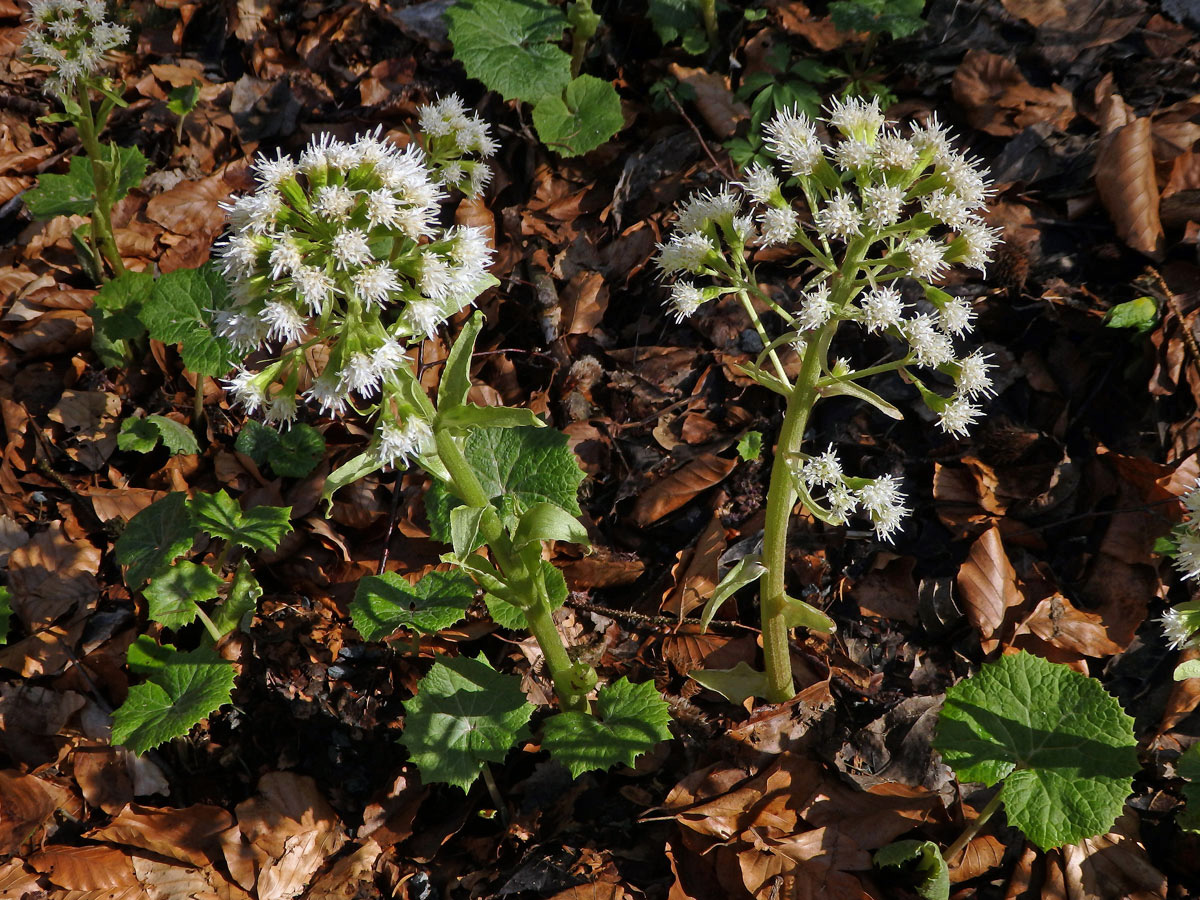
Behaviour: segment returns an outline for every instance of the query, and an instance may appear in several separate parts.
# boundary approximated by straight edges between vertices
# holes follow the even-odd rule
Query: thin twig
[[[594,612],[611,618],[620,619],[646,626],[674,628],[680,624],[703,625],[701,618],[691,617],[680,618],[675,617],[651,615],[597,605],[586,601],[568,599],[566,603],[571,608],[587,612]],[[741,623],[722,620],[713,620],[708,626],[715,629],[726,628],[734,630],[741,630],[757,633],[758,629]]]
[[[1179,306],[1177,297],[1168,286],[1160,273],[1153,267],[1147,266],[1145,271],[1157,285],[1164,296],[1169,306],[1179,321],[1184,341],[1193,365],[1200,373],[1200,345],[1185,318]]]
[[[716,168],[733,181],[735,175],[731,168],[727,170],[715,157],[703,136],[694,121],[690,118],[673,93],[669,88],[665,88],[665,92],[681,116],[689,126],[695,135],[705,153]]]

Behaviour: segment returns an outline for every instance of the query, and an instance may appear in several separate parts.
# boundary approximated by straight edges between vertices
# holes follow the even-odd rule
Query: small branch
[[[727,169],[717,160],[694,121],[690,118],[673,93],[669,88],[665,88],[665,92],[680,115],[692,130],[705,153],[715,168],[731,180],[736,177],[731,168]]]

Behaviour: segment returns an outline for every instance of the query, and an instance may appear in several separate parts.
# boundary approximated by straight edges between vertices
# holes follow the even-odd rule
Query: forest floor
[[[70,217],[33,222],[21,194],[80,151],[73,129],[37,119],[52,110],[36,70],[17,62],[23,8],[0,0],[0,555],[16,610],[0,662],[0,896],[81,897],[721,898],[911,896],[870,866],[870,852],[903,835],[948,844],[983,805],[930,748],[944,690],[1002,652],[1024,649],[1098,678],[1134,717],[1143,769],[1111,834],[1044,853],[997,817],[950,867],[954,897],[1182,897],[1200,894],[1200,840],[1174,822],[1183,800],[1172,762],[1200,736],[1200,678],[1179,682],[1157,618],[1190,590],[1153,546],[1181,517],[1177,499],[1198,477],[1200,358],[1195,331],[1200,301],[1200,6],[1127,0],[930,0],[915,35],[873,43],[864,75],[864,36],[836,31],[822,4],[767,0],[760,16],[724,8],[721,51],[706,57],[661,44],[638,0],[602,0],[587,70],[617,85],[626,127],[587,156],[563,159],[538,142],[525,108],[488,93],[455,62],[434,2],[403,8],[386,0],[135,0],[126,14],[137,40],[118,60],[128,106],[113,113],[110,136],[150,158],[149,176],[116,208],[116,239],[128,267],[166,272],[203,263],[226,225],[219,203],[250,187],[253,154],[298,153],[316,132],[408,134],[418,105],[455,91],[493,125],[501,146],[482,215],[494,224],[498,286],[477,302],[487,318],[473,375],[479,400],[528,407],[567,433],[587,476],[579,497],[595,551],[556,550],[571,593],[558,624],[606,679],[653,680],[672,706],[674,737],[629,767],[572,778],[530,742],[468,791],[423,783],[400,743],[405,703],[435,653],[477,652],[547,696],[536,647],[474,609],[466,624],[431,637],[365,643],[347,615],[357,580],[381,569],[416,574],[438,563],[422,502],[428,479],[419,471],[376,473],[339,493],[327,519],[318,501],[325,475],[361,450],[364,431],[312,415],[328,452],[308,478],[272,478],[233,446],[245,417],[209,379],[200,454],[118,450],[121,420],[142,410],[192,424],[194,392],[174,347],[152,342],[133,366],[105,369],[91,349],[94,285],[77,262]],[[812,446],[835,445],[854,467],[901,476],[914,513],[891,545],[799,515],[793,524],[789,584],[837,622],[833,636],[793,634],[799,696],[782,706],[737,706],[687,678],[690,670],[759,662],[756,592],[739,592],[705,634],[693,620],[723,567],[759,540],[779,402],[737,369],[758,350],[745,313],[733,301],[681,324],[669,315],[653,258],[677,201],[734,174],[725,142],[750,127],[743,80],[766,70],[782,85],[793,62],[811,59],[855,73],[804,87],[830,97],[855,76],[892,93],[891,120],[941,118],[991,171],[996,190],[987,219],[1005,238],[987,278],[955,276],[947,289],[974,299],[978,341],[998,365],[998,394],[969,438],[945,438],[899,378],[889,399],[907,414],[897,423],[853,402],[823,404],[810,432]],[[225,651],[241,667],[231,704],[183,737],[139,758],[108,743],[109,718],[132,684],[125,651],[146,625],[144,601],[126,587],[112,549],[121,524],[167,492],[221,489],[249,504],[291,506],[294,534],[254,564],[265,591],[249,629]],[[1144,296],[1154,304],[1141,329],[1112,327],[1107,312]],[[196,80],[202,90],[178,137],[167,94]],[[749,430],[764,433],[762,458],[743,462],[735,447]],[[442,359],[446,346],[429,340],[425,358]]]

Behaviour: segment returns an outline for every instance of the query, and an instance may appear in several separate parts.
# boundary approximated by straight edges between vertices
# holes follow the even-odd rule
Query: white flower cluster
[[[1187,579],[1200,577],[1200,483],[1182,498],[1187,517],[1186,522],[1176,530],[1178,548],[1174,561],[1176,569]],[[1197,644],[1200,633],[1200,600],[1190,600],[1168,609],[1160,621],[1170,646],[1176,649]]]
[[[452,94],[434,103],[419,108],[419,125],[426,138],[426,149],[432,168],[442,182],[472,197],[480,195],[491,180],[492,174],[490,167],[483,160],[494,155],[499,147],[491,136],[487,124],[476,115],[468,112],[457,94]],[[467,154],[479,155],[480,160],[469,160]]]
[[[823,518],[833,524],[845,524],[850,516],[857,512],[870,519],[879,538],[890,542],[894,534],[910,511],[904,504],[905,496],[900,492],[897,480],[889,474],[874,479],[850,478],[845,475],[835,452],[831,446],[820,455],[803,460],[791,460],[791,471],[797,487],[809,508],[816,508],[819,504],[811,495],[819,488],[823,491],[824,507],[820,509]]]
[[[94,75],[104,64],[108,52],[130,41],[130,33],[127,27],[109,21],[106,0],[32,0],[30,11],[31,22],[21,46],[36,64],[51,66],[54,71],[45,82],[45,93],[61,96],[72,95],[78,80]]]
[[[217,248],[235,302],[216,316],[218,331],[244,354],[270,346],[276,359],[257,371],[241,370],[227,383],[236,400],[252,413],[261,410],[268,421],[286,426],[297,416],[297,391],[327,414],[340,414],[350,406],[378,404],[381,414],[374,448],[382,463],[398,462],[427,449],[433,438],[427,424],[406,416],[412,412],[401,398],[396,376],[411,366],[407,346],[433,334],[447,319],[471,303],[487,285],[492,252],[489,235],[481,228],[440,225],[441,202],[446,196],[432,159],[415,144],[401,150],[376,132],[347,143],[326,135],[316,136],[297,161],[282,156],[255,161],[259,189],[226,205],[231,228]],[[456,141],[456,157],[443,146],[441,161],[496,149],[482,121],[467,117],[456,97],[421,109],[422,122],[451,122],[439,134]]]
[[[695,314],[706,301],[733,291],[755,295],[783,319],[785,329],[771,346],[789,345],[804,355],[809,349],[824,354],[834,331],[842,321],[855,321],[865,332],[886,334],[908,347],[896,368],[933,368],[954,381],[953,394],[941,397],[909,372],[945,433],[962,436],[982,414],[979,400],[993,394],[988,357],[978,351],[959,355],[954,342],[972,330],[975,311],[970,303],[933,285],[958,262],[983,273],[1000,234],[981,220],[989,188],[984,170],[951,146],[950,135],[936,121],[902,130],[888,125],[876,99],[832,101],[825,119],[831,139],[824,143],[817,124],[796,109],[779,112],[764,128],[764,145],[778,166],[753,165],[738,184],[693,196],[680,209],[674,230],[659,247],[658,264],[665,275],[676,276],[668,304],[677,321]],[[843,521],[852,510],[866,511],[883,537],[891,534],[904,511],[893,482],[883,479],[851,489],[844,480],[822,481],[820,473],[837,461],[825,455],[803,464],[799,483],[824,489],[832,521]],[[795,304],[786,307],[760,292],[747,259],[747,247],[795,247],[797,258],[817,271]],[[923,288],[926,303],[907,302],[896,283],[909,278]],[[854,378],[848,365],[831,368],[822,356],[820,373],[828,379]]]

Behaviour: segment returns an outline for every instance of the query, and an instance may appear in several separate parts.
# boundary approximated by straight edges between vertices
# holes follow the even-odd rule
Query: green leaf
[[[1154,299],[1147,296],[1143,296],[1131,301],[1124,302],[1114,306],[1105,314],[1105,322],[1108,327],[1115,328],[1132,328],[1142,334],[1152,330],[1158,317],[1158,306]]]
[[[720,694],[733,703],[740,706],[750,697],[765,697],[769,690],[769,682],[765,673],[754,668],[744,661],[741,661],[731,669],[707,669],[690,671],[688,676],[703,686]]]
[[[41,176],[36,187],[25,193],[24,199],[32,215],[41,220],[63,215],[91,216],[96,199],[92,160],[81,155],[71,158],[67,175],[46,174]],[[108,165],[115,165],[116,176],[113,180],[113,196],[111,202],[115,202],[125,196],[131,188],[139,184],[144,176],[149,160],[135,147],[117,147],[109,145]]]
[[[417,696],[405,703],[406,716],[401,740],[419,769],[424,781],[446,782],[466,790],[474,781],[485,762],[501,762],[515,743],[530,736],[527,724],[535,708],[521,690],[519,676],[498,674],[481,655],[476,661],[465,657],[440,659],[419,682]]]
[[[993,785],[1003,780],[1002,797],[1010,824],[1018,828],[1040,848],[1049,849],[1108,832],[1120,814],[1139,765],[1131,719],[1097,681],[1023,651],[984,665],[976,674],[948,689],[934,745],[962,781]]]
[[[257,602],[264,592],[253,574],[248,560],[242,559],[237,568],[225,601],[218,606],[211,619],[219,632],[227,635],[236,628],[248,629],[247,617],[253,613],[257,606]]]
[[[177,629],[193,622],[197,614],[197,604],[209,601],[217,597],[224,581],[206,567],[185,560],[177,563],[153,578],[142,592],[149,602],[148,617],[170,629]]]
[[[190,551],[197,527],[192,519],[185,494],[181,492],[173,492],[139,512],[129,522],[115,544],[116,557],[119,563],[127,567],[126,583],[136,590],[148,579],[171,564],[174,560]]]
[[[326,479],[322,492],[321,499],[326,505],[326,514],[332,509],[332,496],[340,489],[361,479],[383,467],[374,453],[363,453],[353,458],[333,471]],[[448,530],[448,519],[445,524]],[[447,506],[446,515],[450,511]]]
[[[113,193],[112,202],[115,203],[126,196],[131,189],[139,185],[145,176],[149,161],[137,147],[119,147],[113,144],[108,144],[110,164],[114,165],[116,173],[113,183]]]
[[[11,592],[9,588],[5,587],[0,587],[0,645],[6,644],[10,626],[10,621],[12,613],[11,602]]]
[[[128,746],[134,753],[139,754],[188,733],[191,728],[230,701],[236,673],[233,665],[217,655],[211,647],[204,647],[187,653],[171,653],[156,667],[151,670],[149,682],[130,688],[126,701],[113,713],[112,744]]]
[[[670,739],[671,735],[668,725],[670,718],[669,708],[651,681],[635,685],[624,676],[616,682],[600,689],[594,715],[578,712],[565,712],[548,718],[544,724],[542,745],[551,753],[552,758],[566,766],[575,778],[587,771],[609,768],[618,764],[633,765],[639,755],[649,750],[660,741]]]
[[[489,592],[483,598],[493,621],[501,627],[513,630],[527,630],[527,622],[520,607]],[[540,560],[540,567],[547,591],[551,613],[560,608],[565,602],[569,593],[563,573],[547,560]]]
[[[1188,783],[1183,786],[1182,792],[1187,807],[1181,812],[1177,813],[1176,821],[1181,829],[1195,833],[1200,833],[1200,744],[1194,744],[1181,754],[1176,763],[1176,770],[1179,777],[1186,779]]]
[[[590,75],[581,75],[570,82],[561,95],[547,95],[537,102],[532,111],[532,119],[539,138],[546,146],[565,157],[577,156],[601,146],[617,133],[624,125],[620,99],[611,83]]]
[[[159,277],[142,309],[142,319],[152,338],[167,344],[179,344],[184,365],[194,373],[210,376],[224,375],[238,360],[229,342],[215,333],[212,326],[213,313],[224,308],[231,302],[227,287],[218,269],[210,262],[196,269],[180,269]]]
[[[177,650],[173,644],[160,644],[148,635],[142,634],[137,636],[130,646],[127,652],[127,661],[130,669],[137,674],[146,677],[156,672],[168,663]]]
[[[199,454],[200,448],[192,431],[179,422],[161,415],[150,415],[142,419],[127,419],[122,423],[118,436],[118,448],[122,450],[131,450],[144,453],[153,450],[160,438],[171,454]]]
[[[464,325],[450,351],[439,382],[437,397],[437,405],[440,413],[445,413],[464,404],[471,385],[470,376],[470,366],[475,344],[483,324],[483,314],[476,310]]]
[[[902,867],[916,877],[915,888],[919,896],[928,900],[948,900],[950,893],[950,879],[947,865],[937,845],[931,841],[906,840],[893,843],[878,850],[873,857],[874,865],[879,868],[892,867]]]
[[[832,619],[820,610],[804,601],[785,595],[784,619],[788,628],[803,627],[813,631],[824,633],[832,633],[837,627]]]
[[[762,433],[756,430],[751,430],[744,433],[737,443],[736,448],[740,458],[744,461],[749,461],[756,460],[760,457],[762,448]]]
[[[483,407],[472,404],[463,404],[438,413],[436,427],[452,428],[456,434],[468,433],[471,429],[483,427],[493,428],[542,427],[546,425],[529,409],[498,406]]]
[[[1200,677],[1200,660],[1189,660],[1181,663],[1176,667],[1173,673],[1173,680],[1180,681],[1190,678]]]
[[[892,404],[873,392],[852,381],[834,381],[821,386],[822,396],[847,396],[864,401],[891,418],[898,420],[903,420],[903,413]],[[919,389],[924,387],[914,379]]]
[[[193,80],[191,84],[173,88],[168,94],[167,109],[176,115],[182,117],[193,111],[197,106],[200,96],[201,81]]]
[[[196,527],[212,537],[229,541],[252,550],[274,549],[286,534],[292,531],[290,521],[291,507],[258,506],[246,511],[222,489],[214,494],[197,494],[189,503]]]
[[[483,507],[474,507],[460,506],[453,509],[450,513],[451,544],[455,555],[461,559],[473,553],[485,541],[479,532],[482,519],[487,510]]]
[[[706,630],[716,612],[724,602],[737,591],[760,578],[767,570],[762,566],[759,554],[752,554],[744,557],[734,564],[718,584],[706,602],[700,617],[702,633]]]
[[[571,57],[554,43],[560,39],[566,24],[565,16],[558,8],[543,0],[460,0],[444,13],[449,21],[449,36],[453,45],[455,58],[463,64],[468,76],[483,82],[489,89],[497,91],[507,100],[516,99],[535,103],[546,95],[559,95],[571,79]]]
[[[498,512],[506,529],[512,531],[521,515],[538,503],[549,502],[576,516],[581,513],[577,500],[578,488],[585,476],[568,445],[566,435],[549,428],[518,427],[514,428],[479,428],[469,432],[463,444],[464,454]],[[433,539],[445,543],[451,543],[449,512],[462,503],[451,496],[438,481],[426,494],[426,509]]]
[[[585,546],[590,544],[586,528],[575,516],[555,504],[542,502],[535,504],[520,516],[513,538],[514,545],[519,548],[531,542],[551,540],[569,542]]]
[[[924,27],[925,23],[921,16],[925,0],[835,0],[829,4],[829,11],[835,27],[842,31],[856,31],[876,34],[889,33],[894,38],[907,37]]]
[[[689,32],[698,31],[704,45],[700,52],[707,50],[707,40],[704,36],[702,15],[697,0],[650,0],[647,14],[654,30],[663,44],[669,44]],[[686,47],[689,53],[694,51]]]
[[[326,445],[323,435],[314,427],[301,423],[295,423],[287,431],[279,432],[254,420],[247,420],[235,443],[235,449],[251,458],[259,466],[269,465],[276,474],[282,477],[302,478],[310,474],[324,456]]]
[[[387,572],[380,576],[368,576],[360,579],[350,609],[353,624],[365,640],[378,640],[391,634],[402,627],[430,634],[434,634],[461,621],[476,593],[476,586],[468,574],[455,570],[448,572],[431,572],[413,584],[397,573]]]
[[[142,338],[146,334],[146,329],[140,318],[143,305],[150,295],[155,281],[153,272],[136,272],[128,270],[119,276],[104,283],[94,298],[93,306],[89,313],[94,322],[94,334],[103,336],[112,342]],[[118,364],[124,363],[122,358]]]

